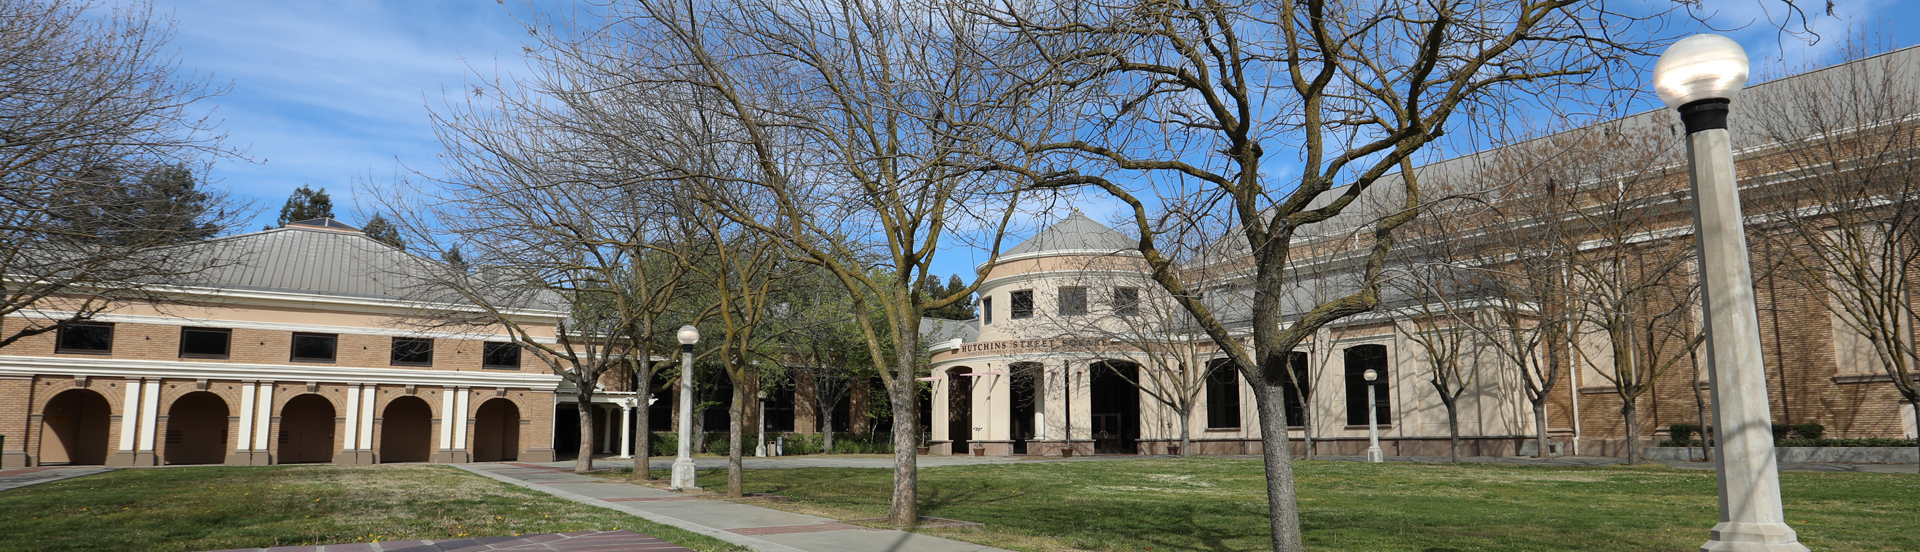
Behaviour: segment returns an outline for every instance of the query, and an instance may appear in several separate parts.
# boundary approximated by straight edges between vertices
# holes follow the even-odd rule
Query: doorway
[[[278,441],[279,464],[330,462],[334,451],[335,411],[330,401],[317,394],[303,394],[290,400],[282,409]]]
[[[519,429],[521,424],[517,406],[506,398],[494,398],[483,403],[476,413],[476,423],[472,449],[474,462],[512,461],[517,459]]]
[[[165,435],[165,463],[169,465],[200,464],[218,464],[225,462],[225,454],[228,449],[228,409],[225,401],[213,392],[197,391],[180,397],[169,407]]]
[[[42,432],[38,463],[42,465],[104,465],[106,457],[111,407],[105,398],[98,393],[87,389],[72,389],[56,395],[43,409]]]
[[[1136,454],[1139,435],[1139,391],[1135,385],[1138,380],[1138,364],[1124,361],[1101,361],[1093,364],[1090,384],[1092,429],[1095,452],[1099,454]]]
[[[419,397],[403,396],[389,402],[382,414],[379,453],[379,463],[427,462],[432,451],[432,414],[430,406]]]

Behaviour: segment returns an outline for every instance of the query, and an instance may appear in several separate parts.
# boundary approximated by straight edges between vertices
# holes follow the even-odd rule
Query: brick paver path
[[[654,538],[627,530],[595,531],[432,541],[418,540],[266,548],[236,549],[218,552],[456,552],[513,551],[586,552],[636,551],[653,552],[693,552],[688,549]]]

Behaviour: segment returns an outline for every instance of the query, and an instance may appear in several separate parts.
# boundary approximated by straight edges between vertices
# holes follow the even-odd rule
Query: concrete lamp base
[[[671,483],[670,488],[674,490],[699,490],[696,484],[696,466],[691,460],[685,461],[676,461],[672,467]]]
[[[1701,552],[1808,552],[1809,548],[1797,542],[1797,533],[1784,523],[1747,523],[1723,522],[1716,525],[1711,532],[1711,540],[1701,546]]]

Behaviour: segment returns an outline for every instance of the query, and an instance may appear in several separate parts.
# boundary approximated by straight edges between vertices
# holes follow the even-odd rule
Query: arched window
[[[1239,372],[1230,360],[1219,359],[1210,362],[1211,371],[1207,375],[1206,387],[1207,413],[1207,428],[1213,429],[1241,428],[1241,405],[1239,387]]]
[[[1364,376],[1366,370],[1371,369],[1377,371],[1377,378],[1373,385],[1375,392],[1375,407],[1378,424],[1386,425],[1392,422],[1388,382],[1389,375],[1386,346],[1381,345],[1362,345],[1345,349],[1345,366],[1347,426],[1365,426],[1368,422],[1366,410],[1367,396],[1367,382]]]

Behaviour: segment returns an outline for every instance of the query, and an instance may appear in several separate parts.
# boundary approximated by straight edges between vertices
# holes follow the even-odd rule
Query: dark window
[[[1139,314],[1139,288],[1120,287],[1114,289],[1114,310],[1116,314],[1124,316],[1133,316]]]
[[[417,338],[395,337],[392,341],[390,361],[391,365],[416,366],[432,366],[433,342],[431,338]]]
[[[336,355],[337,335],[330,334],[294,333],[292,339],[292,349],[291,360],[303,362],[334,362]]]
[[[1307,425],[1305,405],[1305,399],[1311,396],[1310,379],[1308,368],[1309,355],[1304,352],[1289,352],[1289,366],[1292,378],[1281,376],[1276,378],[1280,383],[1286,411],[1287,423],[1290,427],[1303,427]]]
[[[519,346],[512,343],[488,342],[483,345],[483,368],[512,369],[520,369],[521,351]]]
[[[993,320],[993,315],[992,302],[990,297],[986,297],[981,300],[983,319],[983,324],[991,324]]]
[[[184,327],[181,334],[179,356],[183,358],[210,358],[223,359],[229,357],[230,347],[231,330],[219,328]]]
[[[114,325],[110,323],[77,323],[61,326],[57,332],[57,353],[76,353],[99,354],[111,353]]]
[[[1229,361],[1219,360],[1212,363],[1213,367],[1207,377],[1207,427],[1211,429],[1241,428],[1241,407],[1238,369]]]
[[[1071,316],[1084,315],[1088,313],[1087,300],[1087,290],[1083,287],[1061,287],[1059,291],[1059,314],[1063,316]]]
[[[1010,292],[1010,318],[1015,319],[1033,318],[1033,292],[1030,290],[1022,290]]]
[[[1392,424],[1388,383],[1389,377],[1386,346],[1381,345],[1360,345],[1345,350],[1345,376],[1347,391],[1347,426],[1364,426],[1368,423],[1367,412],[1367,382],[1364,376],[1365,370],[1372,369],[1377,372],[1377,378],[1372,386],[1375,391],[1374,406],[1378,423],[1384,425]]]

